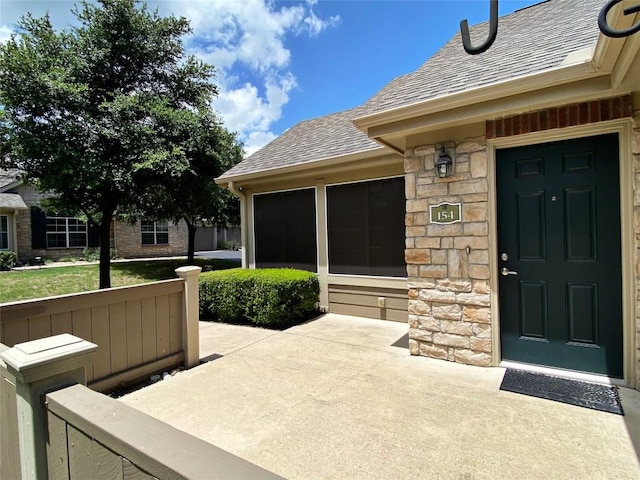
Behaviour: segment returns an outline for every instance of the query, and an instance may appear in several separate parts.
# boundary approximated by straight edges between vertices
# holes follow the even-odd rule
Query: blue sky
[[[147,0],[148,5],[158,7],[162,15],[182,15],[191,20],[195,35],[185,39],[187,51],[217,66],[220,94],[214,104],[231,130],[239,132],[249,155],[288,128],[303,120],[351,108],[364,102],[395,77],[413,71],[459,31],[460,20],[467,18],[470,25],[487,21],[489,13],[489,0],[295,0],[281,1],[259,0]],[[0,42],[7,40],[19,17],[29,11],[38,17],[48,11],[56,28],[65,28],[75,20],[70,11],[75,2],[70,0],[0,0]],[[500,0],[500,16],[537,3],[540,0]]]

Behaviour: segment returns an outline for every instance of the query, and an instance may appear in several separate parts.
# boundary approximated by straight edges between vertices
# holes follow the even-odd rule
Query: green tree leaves
[[[55,32],[48,17],[37,19],[28,15],[21,20],[18,34],[0,48],[0,104],[4,107],[0,133],[3,163],[23,169],[26,179],[35,182],[42,191],[56,191],[55,201],[69,210],[85,214],[89,220],[100,227],[101,257],[100,288],[109,287],[109,229],[114,216],[120,212],[141,211],[140,203],[157,179],[177,177],[194,169],[190,167],[189,142],[175,136],[193,122],[194,112],[209,109],[218,88],[212,83],[213,67],[185,54],[181,38],[191,31],[185,18],[163,17],[135,0],[102,0],[95,4],[84,1],[74,10],[80,24],[63,32]]]

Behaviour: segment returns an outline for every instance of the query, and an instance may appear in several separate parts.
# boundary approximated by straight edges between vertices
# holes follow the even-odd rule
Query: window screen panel
[[[329,268],[329,273],[350,274],[369,274],[362,269],[368,262],[367,203],[367,185],[363,183],[352,184],[327,187]]]
[[[275,267],[297,268],[317,272],[316,212],[315,207],[315,193],[313,189],[300,190],[260,195],[254,196],[254,219],[256,266],[260,268]]]
[[[404,220],[405,214],[404,179],[400,178],[388,179],[327,187],[328,242],[329,256],[329,273],[341,274],[406,277],[406,266],[404,258],[405,232]]]

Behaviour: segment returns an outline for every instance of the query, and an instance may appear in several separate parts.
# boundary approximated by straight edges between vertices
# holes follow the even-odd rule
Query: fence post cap
[[[87,363],[90,357],[97,349],[97,345],[70,334],[62,334],[54,336],[17,344],[1,353],[0,356],[12,374],[23,383],[29,383],[81,367]]]
[[[202,268],[197,266],[184,266],[176,269],[175,271],[178,276],[183,277],[195,275],[198,275],[202,270]]]

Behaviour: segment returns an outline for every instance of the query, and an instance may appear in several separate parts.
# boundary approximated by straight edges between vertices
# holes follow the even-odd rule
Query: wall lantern
[[[452,157],[445,149],[445,144],[443,143],[440,151],[437,155],[437,157],[435,160],[435,167],[436,175],[440,178],[445,178],[451,176],[453,172],[453,166],[454,162]]]

